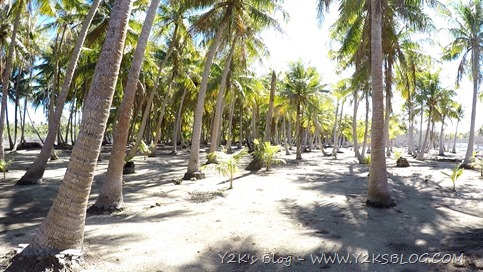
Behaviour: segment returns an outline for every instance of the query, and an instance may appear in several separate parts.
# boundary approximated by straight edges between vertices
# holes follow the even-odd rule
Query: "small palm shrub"
[[[365,158],[365,164],[370,165],[371,165],[371,156],[369,153]]]
[[[150,152],[150,148],[142,139],[140,143],[139,149],[143,155],[144,160],[146,160],[146,157],[150,154],[151,150]]]
[[[402,157],[402,151],[398,149],[395,149],[393,153],[395,161],[396,160],[397,160]]]
[[[206,164],[200,167],[201,171],[207,170],[208,171],[215,171],[220,175],[228,177],[230,185],[228,189],[233,189],[233,180],[234,176],[239,169],[239,164],[243,156],[247,154],[247,151],[244,149],[234,154],[228,154],[220,152],[216,152],[216,156],[217,162],[216,164]]]
[[[463,174],[464,168],[461,168],[460,165],[456,165],[452,170],[452,172],[448,174],[449,173],[442,172],[442,173],[450,178],[452,182],[453,186],[453,191],[456,192],[455,182],[456,184],[456,182],[461,176]]]
[[[3,172],[3,178],[5,181],[6,177],[6,172],[8,172],[8,167],[11,165],[12,161],[13,160],[2,160],[4,159],[0,160],[0,171]]]
[[[260,145],[258,140],[254,140],[255,145],[258,145],[260,148],[257,149],[254,153],[255,158],[259,158],[263,163],[265,165],[266,171],[269,171],[272,165],[275,164],[285,164],[286,162],[285,160],[281,159],[275,158],[275,156],[281,149],[281,147],[277,145],[273,146],[270,142],[264,142],[263,145]]]
[[[473,168],[479,168],[480,170],[480,174],[483,178],[483,158],[479,158],[475,156],[473,156],[472,161]]]

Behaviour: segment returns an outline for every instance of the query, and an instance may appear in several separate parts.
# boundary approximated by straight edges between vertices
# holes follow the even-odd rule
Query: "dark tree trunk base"
[[[10,264],[5,271],[8,272],[77,272],[82,270],[82,265],[84,261],[82,256],[65,254],[58,254],[54,256],[44,256],[40,257],[36,256],[31,256],[27,257],[20,254],[18,254],[12,258]]]
[[[43,182],[42,178],[34,179],[36,178],[26,178],[22,177],[15,185],[23,186],[34,185],[38,185],[43,184]]]
[[[131,174],[135,173],[135,165],[133,161],[129,161],[124,164],[123,173],[124,175],[129,174]]]
[[[465,163],[467,164],[462,164],[458,167],[461,168],[463,168],[467,170],[474,170],[475,168],[475,166],[471,163]]]
[[[87,209],[87,214],[93,215],[97,215],[110,214],[117,213],[123,211],[123,208],[121,207],[112,206],[106,207],[98,207],[94,205],[93,205]]]
[[[255,158],[246,166],[245,170],[250,171],[256,171],[260,170],[263,166],[263,161],[259,158]]]
[[[182,180],[200,180],[205,178],[205,174],[200,172],[196,172],[190,173],[186,172],[183,177]]]
[[[391,199],[389,203],[375,202],[369,201],[371,200],[366,200],[366,206],[369,206],[375,208],[391,208],[397,206],[397,205],[393,199]]]

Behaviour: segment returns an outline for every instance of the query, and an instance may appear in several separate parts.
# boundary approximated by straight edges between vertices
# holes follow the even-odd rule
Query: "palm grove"
[[[181,145],[190,147],[190,157],[184,179],[202,178],[200,149],[210,142],[210,153],[224,145],[230,154],[233,148],[241,149],[259,139],[276,145],[283,144],[288,155],[295,144],[296,159],[303,159],[302,152],[319,149],[327,156],[336,156],[339,147],[347,142],[354,146],[354,156],[362,163],[370,163],[368,182],[367,205],[390,208],[396,204],[391,197],[386,170],[386,157],[391,155],[395,135],[406,133],[408,140],[408,153],[422,160],[429,149],[439,147],[439,154],[444,154],[448,136],[452,134],[455,144],[458,133],[443,130],[449,121],[459,122],[463,117],[462,107],[455,100],[460,82],[469,75],[473,84],[470,132],[464,164],[468,166],[473,155],[476,108],[480,75],[479,67],[483,17],[481,1],[439,3],[435,1],[387,1],[373,0],[339,1],[319,0],[317,14],[322,22],[330,5],[338,5],[338,18],[331,30],[331,37],[338,44],[329,55],[339,63],[339,69],[353,71],[352,75],[331,86],[324,84],[324,77],[314,68],[297,59],[288,64],[286,71],[267,71],[266,75],[254,74],[251,67],[268,55],[262,33],[267,29],[282,31],[278,17],[290,20],[280,1],[258,0],[198,1],[194,0],[178,1],[63,1],[59,2],[18,0],[12,2],[0,1],[0,65],[2,93],[0,121],[0,157],[5,162],[4,148],[15,150],[24,144],[29,106],[42,107],[48,119],[48,130],[40,154],[17,183],[24,185],[41,184],[44,171],[49,159],[55,159],[54,144],[58,147],[73,145],[71,159],[53,206],[29,246],[20,254],[25,257],[49,256],[66,249],[82,249],[86,211],[95,168],[102,144],[107,142],[113,145],[106,176],[94,208],[113,212],[123,208],[122,180],[124,163],[136,155],[139,149],[155,157],[158,143],[170,144],[174,156]],[[441,63],[424,54],[416,38],[436,30],[426,11],[430,9],[447,18],[452,41],[441,49],[443,60],[459,60],[459,68],[454,72],[457,85],[452,89],[442,87],[438,67]],[[398,93],[404,100],[404,108],[399,112],[392,105],[392,97]],[[7,120],[7,104],[14,104],[14,120]],[[8,138],[9,147],[4,147],[3,135]]]

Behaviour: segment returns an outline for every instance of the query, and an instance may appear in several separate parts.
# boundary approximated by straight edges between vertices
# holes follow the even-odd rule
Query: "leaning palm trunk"
[[[72,151],[71,157],[63,181],[60,186],[59,191],[47,216],[43,221],[32,241],[20,254],[24,260],[13,263],[13,266],[17,264],[24,266],[19,269],[11,271],[24,271],[25,267],[28,267],[27,271],[32,271],[32,262],[44,262],[40,256],[53,256],[66,249],[73,249],[81,251],[83,246],[86,210],[95,169],[102,142],[119,72],[129,16],[132,4],[131,0],[120,0],[115,2],[111,13],[111,17],[104,45],[95,69],[90,89],[85,102],[82,122],[78,139]],[[24,257],[33,257],[28,260]]]
[[[424,138],[424,140],[420,148],[420,152],[418,154],[416,158],[418,160],[422,160],[424,159],[424,155],[426,150],[426,146],[428,145],[428,140],[430,132],[431,122],[432,109],[431,108],[429,109],[428,122],[426,132]],[[422,134],[422,130],[420,133]]]
[[[173,74],[168,85],[168,88],[165,95],[163,99],[163,102],[156,126],[155,127],[155,136],[153,140],[153,144],[150,148],[150,156],[154,156],[156,152],[157,147],[157,143],[159,142],[161,135],[161,126],[164,116],[167,105],[169,103],[173,100],[174,96],[171,96],[172,85],[175,77],[175,73],[173,73]]]
[[[366,152],[368,135],[369,125],[369,106],[370,108],[369,101],[369,96],[368,91],[366,91],[365,100],[366,107],[365,114],[365,120],[364,125],[365,123],[364,132],[364,137],[362,147],[361,155],[364,159],[365,157]]]
[[[144,59],[144,55],[148,40],[160,0],[152,0],[146,16],[134,54],[131,67],[129,72],[123,99],[119,109],[118,123],[116,131],[114,135],[113,144],[105,179],[95,203],[93,206],[98,209],[112,211],[123,209],[122,179],[124,163],[129,126],[131,119],[132,106],[134,102],[137,89],[137,85],[142,64]]]
[[[203,113],[207,87],[212,63],[221,41],[223,35],[227,26],[227,22],[228,16],[226,16],[217,30],[216,34],[208,52],[206,56],[205,64],[202,79],[198,96],[196,108],[194,114],[194,119],[192,137],[190,157],[187,170],[183,178],[185,180],[189,180],[194,177],[194,173],[199,171],[200,163],[200,157],[199,155],[201,139],[202,125]]]
[[[456,147],[457,137],[458,139],[457,135],[459,122],[459,118],[457,121],[455,132],[453,146],[451,153],[456,153]]]
[[[136,154],[141,143],[143,135],[144,134],[149,115],[151,114],[151,106],[153,102],[154,98],[154,96],[156,93],[159,82],[159,77],[154,87],[151,92],[145,107],[142,118],[140,127],[136,136],[134,145],[133,146],[129,153],[128,158],[133,158]],[[164,116],[164,111],[166,106],[167,100],[170,94],[168,91],[163,101],[163,107],[162,105],[163,110],[161,112],[160,119],[162,122],[162,120]],[[162,70],[162,66],[160,66],[160,71]]]
[[[16,38],[20,22],[20,18],[21,12],[17,12],[14,22],[11,41],[9,45],[7,58],[5,68],[3,71],[2,86],[2,93],[0,115],[0,160],[5,160],[3,141],[4,137],[3,136],[5,127],[5,123],[7,107],[8,94],[9,86],[9,82],[10,76],[12,72],[13,61],[15,50]]]
[[[382,73],[382,40],[381,36],[382,16],[381,0],[371,0],[371,74],[372,96],[372,108],[371,141],[371,160],[369,181],[368,186],[367,205],[378,207],[390,207],[395,205],[390,193],[387,180],[386,159],[384,152],[384,101]]]
[[[176,119],[174,123],[173,129],[172,142],[173,145],[171,154],[176,155],[177,153],[177,148],[178,134],[181,128],[181,122],[183,105],[184,103],[185,97],[187,93],[187,88],[184,88],[183,91],[182,96],[179,103],[180,103],[177,112]]]
[[[287,117],[283,116],[283,126],[282,124],[283,133],[285,152],[286,155],[290,155],[291,154],[289,150],[289,142],[287,136],[288,132],[287,134],[286,118]]]
[[[227,153],[232,153],[232,129],[234,110],[236,98],[234,93],[232,90],[232,96],[230,104],[228,120],[227,135],[227,141],[226,143]],[[229,83],[227,87],[228,88],[230,88]]]
[[[445,116],[442,117],[441,125],[441,129],[439,143],[439,156],[444,156],[444,126]]]
[[[473,92],[472,107],[470,127],[469,137],[467,149],[463,163],[465,167],[470,165],[473,156],[474,140],[475,129],[476,109],[477,101],[478,97],[479,81],[480,77],[479,64],[480,58],[479,45],[475,45],[472,51],[472,62],[473,84]]]
[[[365,163],[364,157],[361,154],[359,149],[359,145],[357,131],[357,116],[359,101],[358,95],[358,91],[355,91],[354,94],[353,117],[352,115],[352,125],[353,143],[355,155],[359,162],[360,164]]]
[[[229,54],[226,58],[218,93],[216,102],[215,117],[214,115],[213,126],[211,132],[211,143],[209,152],[211,153],[215,152],[218,147],[219,143],[219,139],[221,119],[223,111],[223,104],[224,92],[226,85],[227,78],[230,71],[231,62],[235,48],[236,43],[238,35],[237,34],[233,40]]]
[[[37,184],[42,183],[42,178],[55,141],[57,131],[60,125],[60,120],[62,115],[63,107],[67,97],[77,64],[86,35],[90,25],[99,5],[100,0],[94,0],[91,5],[90,9],[83,22],[81,30],[77,39],[76,44],[70,59],[59,97],[57,98],[55,110],[52,118],[52,122],[49,122],[49,128],[48,133],[41,151],[32,165],[28,169],[24,176],[16,184]]]

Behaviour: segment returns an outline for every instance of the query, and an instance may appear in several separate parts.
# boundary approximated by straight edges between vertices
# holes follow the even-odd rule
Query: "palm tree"
[[[117,127],[114,136],[113,144],[105,179],[100,191],[98,198],[93,206],[98,209],[113,211],[123,209],[122,180],[123,170],[129,126],[131,118],[132,107],[135,97],[142,64],[144,59],[144,55],[148,40],[160,0],[152,0],[146,15],[133,58],[124,94],[124,98],[120,106]]]
[[[456,112],[458,104],[453,100],[456,94],[454,90],[447,89],[443,89],[440,98],[438,102],[437,109],[438,114],[441,124],[440,136],[439,145],[439,156],[444,156],[444,129],[446,118],[457,118],[457,114]]]
[[[205,64],[202,79],[199,90],[197,102],[195,110],[192,134],[190,157],[187,171],[182,179],[191,179],[194,175],[194,173],[199,172],[200,163],[199,154],[201,138],[203,113],[204,109],[206,93],[211,67],[216,53],[222,41],[223,36],[229,29],[230,22],[239,23],[243,23],[247,20],[246,16],[254,16],[250,20],[262,22],[263,27],[269,26],[278,28],[279,23],[268,14],[276,11],[280,8],[277,3],[279,1],[270,1],[266,0],[258,1],[239,1],[231,0],[229,1],[206,1],[205,6],[216,2],[207,12],[206,11],[194,25],[196,29],[204,30],[205,32],[212,33],[212,29],[205,30],[208,27],[217,26],[214,32],[210,47],[206,55]]]
[[[386,160],[384,152],[384,123],[384,100],[382,78],[382,36],[381,32],[382,22],[382,17],[381,0],[371,0],[371,76],[372,98],[371,140],[371,160],[367,202],[368,205],[378,207],[390,207],[395,205],[394,201],[391,197],[388,185],[386,167]]]
[[[82,23],[82,27],[76,41],[75,47],[70,58],[59,97],[57,99],[55,109],[49,123],[49,130],[41,151],[36,159],[17,183],[19,185],[38,184],[42,183],[42,178],[55,141],[57,131],[58,131],[65,102],[67,98],[81,52],[89,27],[100,3],[100,0],[94,0],[91,5],[90,9]]]
[[[427,72],[422,73],[418,79],[417,85],[420,90],[420,100],[422,104],[421,111],[425,108],[427,109],[427,114],[428,118],[426,132],[423,140],[419,147],[419,152],[416,158],[418,160],[423,160],[427,145],[428,145],[428,137],[430,133],[430,126],[433,121],[438,102],[441,99],[442,89],[440,85],[439,72],[425,71]],[[422,135],[422,130],[420,132]],[[423,112],[420,113],[423,114]]]
[[[52,256],[66,249],[73,249],[82,250],[86,212],[87,204],[99,153],[119,72],[129,16],[132,4],[132,0],[119,0],[114,3],[105,42],[94,73],[94,77],[84,107],[81,131],[73,150],[64,178],[52,207],[40,226],[38,231],[29,245],[20,254],[22,262],[17,258],[11,266],[19,265],[16,271],[30,270],[38,262],[38,258],[44,256]]]
[[[457,120],[457,124],[456,125],[454,138],[453,147],[451,153],[456,153],[456,143],[458,136],[457,138],[458,128],[459,123],[464,117],[464,112],[461,104],[458,104],[456,108],[455,114],[456,113],[455,119]]]
[[[448,30],[454,39],[450,44],[446,46],[443,54],[443,58],[449,60],[453,60],[461,57],[460,63],[458,69],[456,83],[458,87],[465,72],[469,69],[471,72],[471,77],[473,81],[473,95],[470,128],[469,137],[467,149],[463,163],[465,167],[470,165],[473,154],[475,129],[476,108],[479,88],[479,84],[481,77],[480,65],[482,38],[483,33],[482,29],[483,25],[483,2],[479,0],[473,0],[468,3],[464,3],[460,1],[456,2],[452,2],[449,4],[451,11],[445,8],[442,13],[447,16],[449,21],[453,23],[453,27]],[[469,66],[466,64],[470,62]]]
[[[288,98],[295,107],[296,111],[296,123],[295,127],[297,151],[296,152],[296,159],[302,159],[301,153],[302,131],[301,120],[304,108],[306,106],[310,103],[310,99],[317,94],[321,90],[320,77],[315,68],[316,67],[305,67],[301,60],[295,62],[289,63],[289,69],[286,74],[285,83],[285,90],[283,91],[283,95]]]

